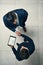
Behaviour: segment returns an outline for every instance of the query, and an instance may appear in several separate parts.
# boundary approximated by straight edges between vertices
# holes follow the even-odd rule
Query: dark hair
[[[20,58],[23,59],[27,59],[29,56],[29,51],[27,49],[24,49],[20,50]]]
[[[9,12],[7,15],[7,19],[13,22],[14,22],[15,19],[17,19],[17,17],[15,13],[13,12]]]
[[[17,17],[15,13],[16,12],[12,12],[12,16],[14,16],[14,20],[18,18]]]

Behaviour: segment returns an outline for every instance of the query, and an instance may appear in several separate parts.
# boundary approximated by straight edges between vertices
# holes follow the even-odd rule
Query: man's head
[[[15,24],[17,23],[17,17],[15,13],[11,12],[10,11],[8,15],[7,16],[9,21],[10,19],[11,23],[12,21],[14,25]]]
[[[20,51],[20,57],[23,61],[23,59],[28,59],[29,55],[29,50],[28,49],[24,47],[25,48],[21,48]]]
[[[14,19],[13,23],[16,24],[17,22],[17,17],[15,13],[12,13],[12,14],[14,18]]]

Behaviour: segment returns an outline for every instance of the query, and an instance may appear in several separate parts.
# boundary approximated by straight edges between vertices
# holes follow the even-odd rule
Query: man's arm
[[[16,31],[14,27],[8,26],[6,26],[7,28],[14,32]]]
[[[24,41],[30,41],[33,40],[29,37],[23,34],[20,35],[23,37],[24,37]]]
[[[13,47],[12,46],[12,50],[16,57],[17,51],[14,47]]]

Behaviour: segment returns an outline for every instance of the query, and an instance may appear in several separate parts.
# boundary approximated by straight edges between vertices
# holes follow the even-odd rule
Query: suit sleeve
[[[24,41],[31,41],[33,40],[29,37],[23,34],[20,35],[23,37],[24,37]]]
[[[16,57],[17,51],[13,46],[12,50]]]
[[[12,26],[5,25],[7,28],[14,32],[16,31],[15,28],[11,27]]]

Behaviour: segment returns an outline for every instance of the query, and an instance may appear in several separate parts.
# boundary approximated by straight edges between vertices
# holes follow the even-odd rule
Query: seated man
[[[9,45],[7,45],[11,47],[13,52],[18,60],[19,61],[26,59],[28,59],[30,55],[34,52],[35,48],[35,46],[33,40],[29,37],[23,34],[20,35],[23,37],[24,37],[24,42],[23,42],[19,44],[17,42],[18,47],[17,50],[13,47],[15,46]]]
[[[26,33],[25,21],[26,22],[28,14],[26,10],[22,9],[17,9],[12,11],[11,11],[4,15],[3,18],[4,23],[6,27],[14,32],[16,31],[17,36],[18,35],[22,35],[21,34],[20,32],[15,30],[16,28],[17,26],[21,26]]]

